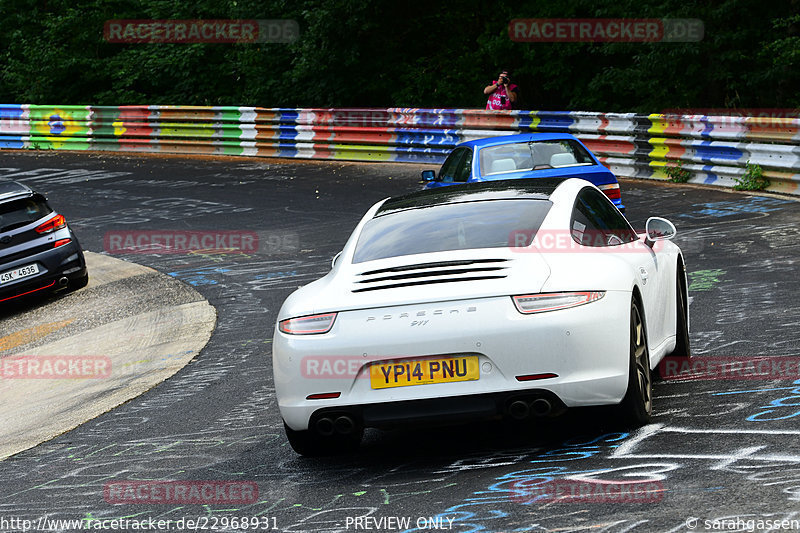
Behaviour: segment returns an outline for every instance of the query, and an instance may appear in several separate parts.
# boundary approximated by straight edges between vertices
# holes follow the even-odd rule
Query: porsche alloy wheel
[[[631,305],[630,320],[630,360],[628,384],[626,395],[620,405],[622,417],[626,424],[633,426],[640,426],[649,422],[652,414],[652,385],[646,334],[639,304],[634,298]]]

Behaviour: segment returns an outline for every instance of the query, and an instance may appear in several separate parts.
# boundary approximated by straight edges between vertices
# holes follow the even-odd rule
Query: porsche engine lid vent
[[[508,259],[477,259],[473,260],[460,260],[415,264],[368,271],[358,274],[352,292],[361,292],[433,284],[505,278]]]

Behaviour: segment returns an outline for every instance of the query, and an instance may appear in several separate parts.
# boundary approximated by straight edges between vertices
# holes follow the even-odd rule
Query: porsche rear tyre
[[[619,406],[621,417],[626,426],[638,427],[646,424],[650,421],[652,413],[652,383],[649,362],[649,354],[644,323],[638,301],[634,299],[631,303],[630,316],[630,358],[628,384],[626,394]]]
[[[685,276],[683,268],[679,268],[677,276],[676,289],[676,307],[677,311],[676,324],[676,347],[670,355],[674,357],[683,357],[687,359],[691,359],[691,352],[688,328],[688,308],[687,293],[685,289]]]
[[[687,294],[685,284],[686,277],[682,265],[679,265],[677,273],[676,286],[676,341],[675,348],[668,356],[672,361],[667,358],[663,359],[656,370],[653,373],[653,378],[657,380],[667,379],[674,376],[674,370],[668,370],[668,368],[675,368],[676,363],[682,367],[691,359],[691,350],[689,338],[688,323],[688,307]],[[678,361],[674,360],[677,357]]]

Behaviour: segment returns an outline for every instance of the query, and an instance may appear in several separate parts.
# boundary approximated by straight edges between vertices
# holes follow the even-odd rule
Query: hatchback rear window
[[[489,175],[521,171],[537,170],[573,166],[582,166],[593,165],[594,162],[584,147],[574,140],[567,139],[565,140],[541,141],[507,144],[484,148],[480,152],[481,175]]]
[[[34,197],[19,199],[4,203],[0,203],[0,232],[8,231],[34,222],[51,213],[52,209],[46,203],[43,197]]]
[[[529,245],[552,205],[549,200],[537,199],[510,199],[459,203],[397,211],[374,218],[365,224],[356,247],[353,264],[398,256],[456,250]],[[517,242],[518,235],[524,235],[527,243]]]

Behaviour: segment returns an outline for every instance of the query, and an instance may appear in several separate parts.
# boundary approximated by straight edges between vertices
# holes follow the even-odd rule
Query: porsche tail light
[[[612,184],[600,185],[599,188],[609,199],[613,200],[617,200],[621,199],[621,192],[620,187],[618,183],[614,183]]]
[[[309,400],[320,399],[335,399],[341,396],[341,392],[330,392],[328,393],[318,393],[309,395],[305,398]]]
[[[330,331],[338,313],[328,313],[326,314],[320,314],[288,319],[279,322],[279,330],[284,333],[296,335],[301,335],[322,334]]]
[[[558,377],[558,374],[552,373],[542,373],[540,374],[535,374],[515,376],[517,381],[524,382],[545,379],[549,379],[553,378]]]
[[[545,293],[513,296],[512,298],[517,309],[520,313],[527,314],[531,314],[557,310],[578,306],[593,302],[600,299],[605,295],[604,291],[586,291],[580,292]]]
[[[72,240],[68,238],[66,239],[60,239],[56,241],[55,240],[54,247],[56,248],[70,243],[71,241]]]
[[[66,227],[66,221],[63,215],[58,214],[54,217],[36,227],[35,230],[38,233],[42,234],[51,232]]]

